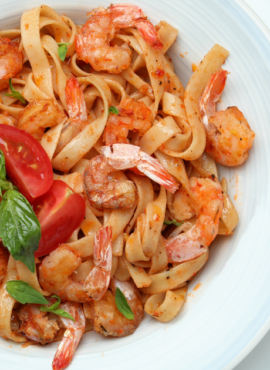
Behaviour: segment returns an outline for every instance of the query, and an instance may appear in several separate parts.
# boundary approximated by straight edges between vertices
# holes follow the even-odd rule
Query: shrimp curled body
[[[102,299],[98,301],[93,301],[88,304],[84,305],[85,316],[93,323],[94,329],[96,332],[106,336],[121,337],[132,334],[136,329],[140,323],[143,317],[143,306],[139,292],[133,283],[129,282],[122,282],[113,277],[110,284],[110,290],[108,290]],[[115,301],[115,294],[117,287],[121,290],[125,297],[134,315],[134,320],[130,320],[123,316],[118,310]]]
[[[92,299],[100,299],[105,293],[110,282],[110,276],[112,264],[112,227],[101,227],[96,234],[94,248],[94,262],[95,266],[90,272],[85,281],[76,281],[72,279],[72,273],[81,265],[82,261],[78,254],[67,245],[62,245],[45,257],[42,262],[39,268],[39,279],[40,283],[45,289],[51,293],[56,294],[63,300],[67,300],[75,302],[86,302]]]
[[[104,136],[104,140],[106,143],[106,145],[111,145],[117,143],[127,143],[129,142],[127,138],[129,130],[139,131],[140,136],[144,135],[147,130],[151,128],[152,117],[152,113],[150,109],[142,102],[137,101],[134,99],[124,99],[118,107],[119,113],[118,115],[110,113],[106,126]]]
[[[131,59],[131,52],[127,44],[119,46],[111,47],[109,43],[114,36],[117,29],[131,27],[136,27],[144,39],[154,48],[160,50],[163,46],[160,40],[157,32],[152,24],[148,20],[140,8],[136,6],[128,4],[117,4],[111,6],[107,9],[100,7],[89,13],[90,18],[82,28],[76,38],[76,51],[78,58],[91,65],[97,71],[107,71],[110,73],[119,73],[130,65]]]
[[[122,181],[114,180],[110,181],[108,177],[110,173],[119,170],[123,170],[135,167],[144,174],[170,191],[174,192],[178,189],[178,185],[174,179],[157,160],[143,152],[136,146],[128,144],[115,144],[111,146],[106,146],[101,148],[102,155],[93,158],[90,162],[84,173],[84,186],[87,197],[91,205],[98,207],[117,209],[129,208],[134,205],[136,198],[136,190],[134,184],[130,180]]]
[[[218,72],[212,75],[203,93],[199,102],[202,119],[206,132],[206,152],[210,154],[215,160],[217,162],[227,166],[235,166],[240,165],[246,161],[249,155],[248,151],[251,149],[255,137],[255,133],[250,128],[249,124],[240,110],[236,107],[230,107],[223,111],[215,112],[215,105],[219,99],[225,86],[228,72],[222,69],[221,68]]]
[[[190,179],[190,184],[196,200],[196,203],[190,199],[190,207],[198,217],[195,225],[193,226],[187,231],[174,237],[167,239],[165,242],[169,262],[184,262],[195,258],[206,252],[208,247],[214,239],[218,233],[219,221],[223,208],[223,199],[222,190],[220,184],[209,179],[196,178],[194,177]],[[182,194],[186,196],[181,199],[187,199],[188,195],[186,194]]]
[[[23,65],[23,56],[22,52],[19,51],[19,45],[17,42],[13,42],[9,39],[4,37],[0,37],[0,79],[7,79],[11,78],[18,73],[22,69]]]
[[[74,321],[64,317],[60,317],[61,323],[65,326],[66,330],[63,337],[59,345],[52,364],[53,370],[61,370],[66,368],[70,363],[72,359],[76,349],[85,331],[85,327],[86,323],[85,316],[82,308],[80,304],[72,302],[67,302],[60,305],[59,308],[64,310],[72,316],[76,320]]]

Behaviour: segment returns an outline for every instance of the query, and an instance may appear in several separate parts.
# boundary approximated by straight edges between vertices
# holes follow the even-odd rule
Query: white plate
[[[231,369],[240,362],[259,341],[270,327],[270,250],[268,241],[270,208],[269,191],[269,160],[270,114],[269,107],[270,87],[269,82],[270,36],[265,26],[241,0],[154,0],[137,0],[132,2],[140,5],[154,23],[162,19],[166,20],[179,29],[179,38],[170,53],[178,74],[185,86],[191,75],[191,63],[198,63],[216,41],[231,52],[225,67],[230,73],[220,108],[237,105],[243,112],[256,134],[255,143],[248,161],[242,167],[233,169],[223,168],[219,171],[230,179],[230,192],[232,199],[237,192],[236,206],[240,214],[240,223],[233,237],[219,237],[211,248],[210,258],[206,266],[190,287],[190,295],[182,312],[174,321],[168,324],[161,324],[146,316],[136,333],[131,336],[119,339],[107,339],[94,333],[85,334],[69,369],[108,369],[113,370],[124,369],[155,369],[208,370]],[[14,343],[0,339],[1,368],[12,370],[47,370],[51,368],[51,364],[56,348],[56,343],[43,348],[34,346],[23,349]],[[53,7],[60,13],[65,13],[78,23],[86,20],[85,13],[96,6],[108,6],[109,2],[82,0],[78,3],[73,0],[47,0],[46,4]],[[39,1],[1,0],[1,28],[8,28],[12,25],[18,25],[19,18],[23,11],[39,5]],[[202,284],[200,289],[191,291],[198,282]],[[180,57],[181,52],[185,57]]]

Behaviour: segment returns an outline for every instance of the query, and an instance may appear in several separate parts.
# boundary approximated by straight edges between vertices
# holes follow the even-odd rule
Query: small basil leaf
[[[23,304],[29,303],[40,304],[48,304],[48,302],[44,296],[36,290],[33,288],[27,283],[23,281],[18,280],[14,280],[12,281],[8,281],[6,284],[6,289],[7,291],[14,299]]]
[[[12,94],[5,94],[5,96],[7,96],[15,98],[21,101],[24,105],[26,104],[26,100],[23,97],[20,92],[16,91],[13,86],[11,81],[11,77],[9,80],[9,85],[12,92]]]
[[[119,110],[114,106],[110,106],[109,109],[109,113],[108,114],[112,113],[118,115],[119,114]]]
[[[56,298],[57,300],[56,302],[51,305],[52,306],[47,307],[48,309],[53,310],[57,309],[59,306],[61,301],[60,297],[56,296],[58,295],[53,295],[52,298]]]
[[[72,43],[58,43],[59,47],[58,48],[58,54],[61,60],[64,61],[65,61],[66,55],[68,50],[67,46],[71,44]]]
[[[164,220],[163,224],[166,225],[174,225],[178,227],[182,225],[183,223],[184,222],[179,222],[181,223],[177,222],[175,219],[171,221],[167,220]]]
[[[75,322],[75,319],[68,313],[64,310],[62,309],[50,309],[50,308],[45,306],[41,306],[40,308],[39,306],[39,310],[43,312],[50,312],[56,314],[56,315],[64,317],[70,319]]]
[[[126,318],[130,320],[134,320],[134,315],[124,295],[121,290],[117,287],[116,289],[115,296],[115,300],[117,308]]]
[[[0,236],[5,247],[7,247],[14,259],[22,261],[28,268],[31,272],[35,272],[35,265],[34,252],[38,249],[39,241],[41,237],[41,231],[40,224],[29,203],[22,194],[15,190],[8,190],[4,195],[0,204]]]
[[[6,190],[13,189],[13,187],[12,183],[11,183],[8,181],[0,179],[0,195],[2,198],[2,190]]]
[[[5,181],[6,179],[6,173],[5,158],[4,154],[0,149],[0,179]]]

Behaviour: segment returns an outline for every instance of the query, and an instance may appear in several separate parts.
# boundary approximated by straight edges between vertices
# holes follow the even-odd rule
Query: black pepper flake
[[[135,265],[133,264],[132,265],[135,269]]]
[[[104,332],[105,331],[107,334],[107,331],[101,324],[100,326]]]
[[[162,85],[162,81],[159,81],[159,85]]]
[[[166,279],[170,279],[170,276],[167,276]]]
[[[173,88],[173,90],[176,90],[176,88]]]
[[[171,268],[173,267],[173,264],[172,263],[168,263],[168,267]]]
[[[166,81],[169,83],[170,83],[170,80]]]
[[[213,181],[215,179],[215,175],[213,174],[211,174]]]
[[[239,139],[242,141],[242,138]]]

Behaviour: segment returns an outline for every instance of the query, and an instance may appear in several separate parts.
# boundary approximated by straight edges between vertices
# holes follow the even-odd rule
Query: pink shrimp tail
[[[160,39],[158,34],[153,24],[146,19],[141,19],[137,21],[135,25],[137,29],[145,41],[153,48],[157,50],[161,50],[163,48],[163,44]]]
[[[140,156],[141,160],[139,164],[137,166],[138,170],[140,171],[153,180],[162,186],[170,192],[173,193],[177,190],[178,190],[179,186],[174,177],[170,175],[164,167],[160,164],[158,160],[150,156],[143,152],[140,152]]]
[[[84,285],[85,290],[93,300],[100,300],[106,292],[108,288],[110,281],[110,276],[112,264],[112,227],[110,226],[103,227],[96,233],[94,247],[94,262],[96,267],[92,270],[86,279]]]
[[[129,144],[114,144],[110,146],[101,147],[101,151],[105,156],[111,166],[118,170],[122,170],[132,168],[135,166],[144,174],[168,190],[173,193],[179,188],[179,186],[176,181],[166,170],[159,162],[158,160],[145,153],[141,151],[139,147]]]
[[[226,70],[221,69],[211,76],[201,97],[199,103],[200,109],[204,124],[208,124],[208,118],[215,115],[216,109],[215,104],[217,103],[225,87],[226,82],[228,73]]]
[[[166,240],[165,243],[167,253],[168,257],[168,261],[171,263],[182,263],[196,258],[205,253],[208,250],[202,246],[197,240],[193,240],[183,234],[177,236]]]
[[[160,50],[164,47],[155,28],[151,22],[147,20],[145,15],[143,11],[137,6],[129,4],[115,4],[117,5],[112,5],[109,9],[114,24],[116,28],[123,28],[135,26],[138,30],[141,35],[148,44],[155,49]]]
[[[129,4],[114,4],[116,5],[111,5],[108,9],[110,12],[114,25],[118,28],[122,28],[131,27],[136,20],[140,18],[146,18],[145,14],[143,12],[138,6]]]
[[[83,92],[80,87],[78,80],[73,76],[67,80],[67,81],[65,89],[66,100],[68,108],[68,113],[70,118],[73,119],[78,119],[82,121],[86,121],[87,119],[87,114],[86,105],[84,97]]]
[[[76,331],[73,329],[68,329],[64,334],[64,336],[61,342],[58,347],[57,351],[52,364],[53,370],[60,370],[64,369],[69,365],[72,360],[73,356],[78,345],[83,334],[83,331]]]

